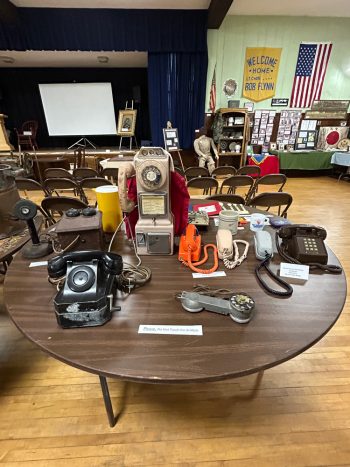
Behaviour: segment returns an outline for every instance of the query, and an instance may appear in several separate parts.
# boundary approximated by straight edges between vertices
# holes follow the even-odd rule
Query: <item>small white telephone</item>
[[[225,267],[229,269],[232,269],[239,265],[246,259],[249,247],[249,243],[243,240],[233,240],[231,231],[227,229],[219,229],[216,237],[217,243],[218,255],[219,259],[223,260]],[[238,244],[243,244],[245,247],[243,254],[239,256]]]
[[[273,246],[271,234],[266,231],[263,230],[255,232],[254,240],[255,246],[255,252],[256,258],[260,260],[264,260],[267,256],[273,257]]]

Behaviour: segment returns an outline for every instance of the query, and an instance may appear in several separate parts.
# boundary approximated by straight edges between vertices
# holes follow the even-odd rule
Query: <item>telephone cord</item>
[[[216,271],[218,268],[218,254],[216,245],[212,244],[208,244],[204,246],[204,256],[202,260],[192,263],[191,254],[191,248],[189,245],[188,250],[188,258],[187,262],[185,261],[181,261],[184,265],[189,267],[192,271],[203,274],[209,274]],[[212,248],[213,249],[214,257],[214,264],[212,268],[205,270],[207,269],[200,269],[195,267],[205,263],[208,259],[208,248]]]
[[[290,297],[293,292],[293,288],[288,283],[283,280],[278,276],[269,268],[269,264],[272,256],[266,253],[266,256],[264,260],[260,262],[260,263],[255,269],[255,274],[260,285],[269,293],[273,295],[284,297]],[[266,283],[262,278],[260,274],[260,270],[264,268],[269,276],[285,289],[285,291],[278,291],[269,287]]]
[[[304,264],[302,263],[296,259],[288,255],[284,247],[283,242],[280,245],[278,232],[277,230],[275,239],[278,252],[281,258],[289,263],[296,264]],[[335,274],[339,274],[343,271],[342,267],[335,265],[325,265],[317,263],[307,263],[307,264],[310,268],[311,269],[319,269],[325,272],[333,273]]]
[[[224,250],[223,260],[224,264],[227,269],[233,269],[241,264],[247,257],[249,247],[249,243],[247,241],[241,240],[234,240],[233,242],[233,246],[235,251],[234,260],[230,260]],[[238,243],[245,245],[245,248],[243,253],[240,257],[239,254]]]

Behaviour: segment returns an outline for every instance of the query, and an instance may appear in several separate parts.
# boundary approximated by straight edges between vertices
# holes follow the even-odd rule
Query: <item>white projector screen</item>
[[[116,125],[111,83],[58,83],[56,84],[39,84],[39,88],[44,110],[48,131],[50,136],[68,136],[107,135],[116,134]]]

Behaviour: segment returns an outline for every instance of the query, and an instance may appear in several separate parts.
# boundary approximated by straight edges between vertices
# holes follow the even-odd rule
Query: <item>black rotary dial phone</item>
[[[114,297],[116,276],[120,275],[123,269],[123,264],[121,256],[114,253],[98,251],[77,251],[56,256],[48,261],[48,272],[51,282],[65,277],[64,285],[54,299],[54,303],[57,321],[63,328],[94,326],[103,324],[111,318]]]

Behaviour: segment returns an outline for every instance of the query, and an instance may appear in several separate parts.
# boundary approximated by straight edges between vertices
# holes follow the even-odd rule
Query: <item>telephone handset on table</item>
[[[76,251],[56,256],[48,261],[48,272],[51,282],[66,276],[64,284],[54,299],[54,303],[57,321],[62,327],[69,328],[74,327],[95,326],[103,324],[111,318],[115,286],[114,285],[116,276],[120,275],[123,269],[123,264],[121,256],[114,253],[98,251]]]
[[[217,243],[218,255],[219,259],[223,260],[224,264],[227,269],[232,269],[239,265],[246,259],[248,252],[249,247],[249,243],[243,240],[237,239],[233,240],[232,233],[229,229],[219,229],[217,233],[216,239]],[[245,249],[241,256],[239,254],[238,245],[240,244],[244,245]]]
[[[342,273],[342,268],[335,265],[327,265],[328,259],[328,253],[324,241],[328,235],[324,228],[305,224],[295,224],[281,227],[276,234],[276,245],[281,258],[290,263],[303,264],[310,265],[310,268],[318,268],[331,273]],[[279,238],[282,240],[280,244]]]

